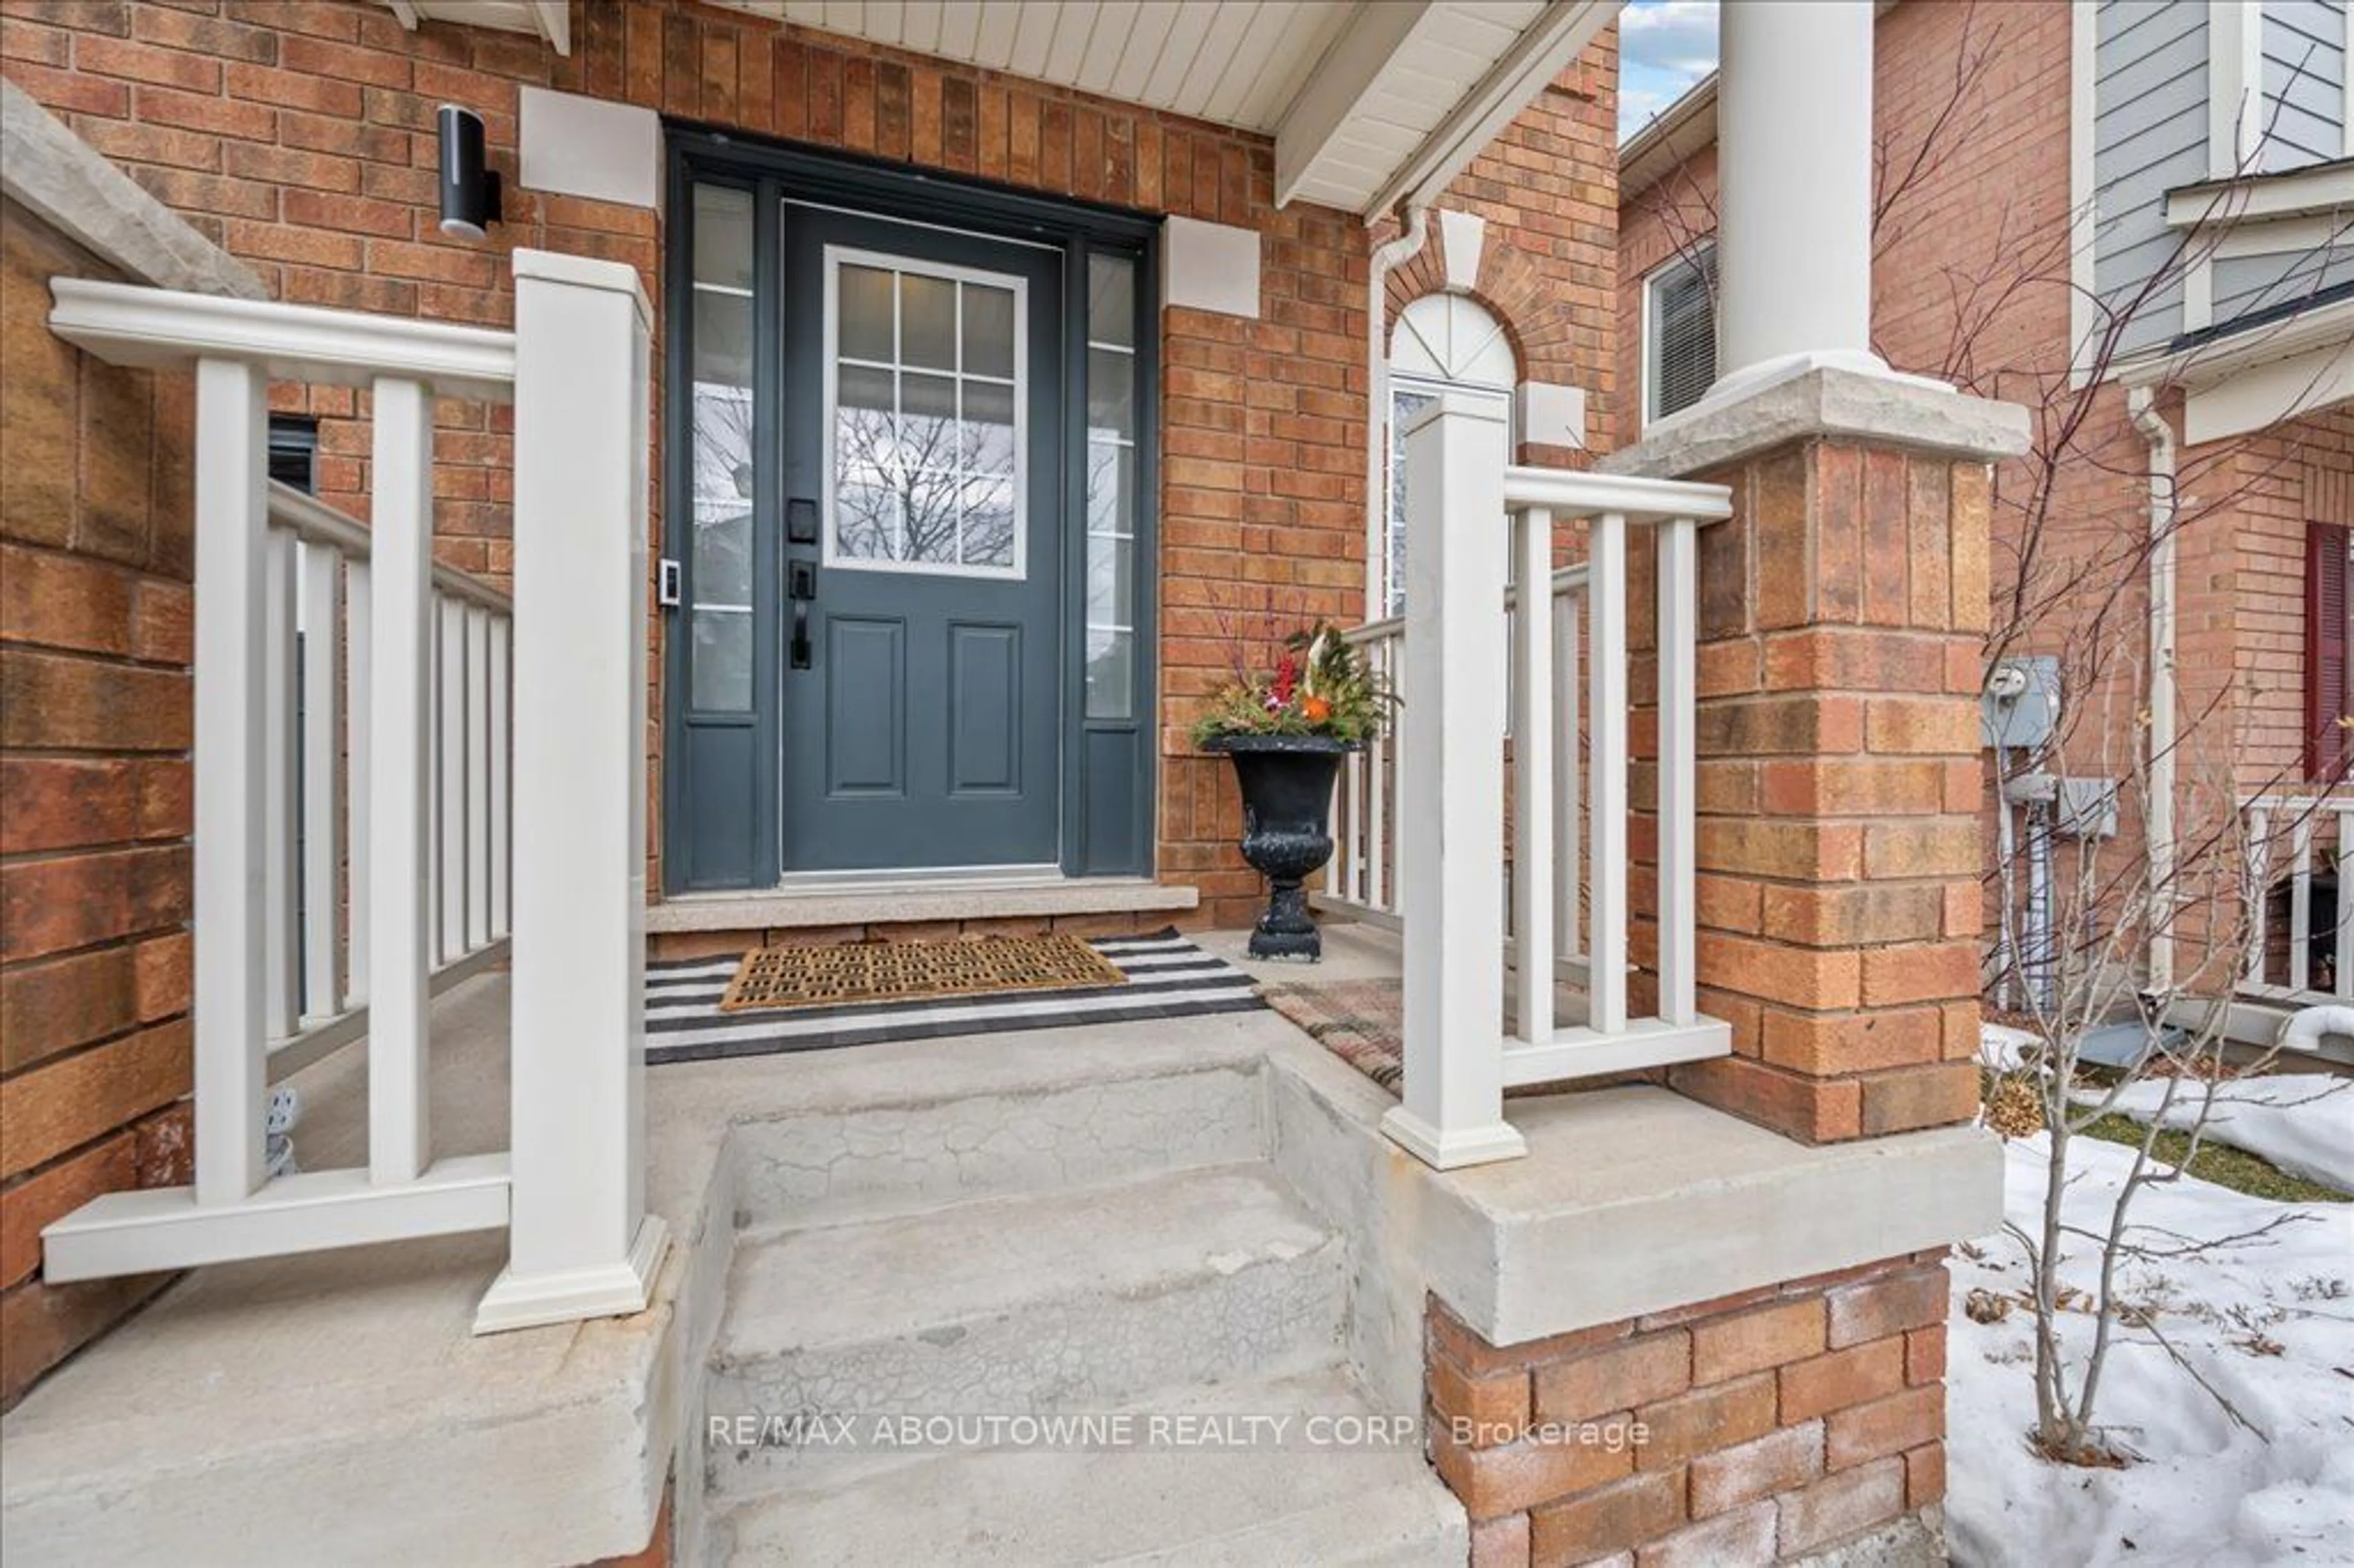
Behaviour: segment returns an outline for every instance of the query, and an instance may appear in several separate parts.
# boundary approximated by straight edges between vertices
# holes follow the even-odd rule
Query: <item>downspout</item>
[[[2174,986],[2173,913],[2179,903],[2175,886],[2176,694],[2176,440],[2170,426],[2156,408],[2154,390],[2145,386],[2128,389],[2128,413],[2148,447],[2149,524],[2151,546],[2148,572],[2148,640],[2150,716],[2147,742],[2148,798],[2146,803],[2146,835],[2150,885],[2160,904],[2160,916],[2150,929],[2147,956],[2147,992],[2162,999]]]
[[[2354,1008],[2344,1004],[2322,1004],[2301,1009],[2284,1019],[2275,1035],[2275,1051],[2296,1051],[2308,1054],[2318,1053],[2324,1036],[2354,1036]]]
[[[1401,234],[1373,249],[1370,258],[1367,337],[1369,404],[1366,502],[1368,509],[1367,599],[1363,620],[1369,622],[1385,619],[1395,586],[1389,581],[1387,456],[1388,376],[1385,339],[1387,272],[1419,254],[1427,240],[1429,204],[1426,199],[1405,204]],[[1375,602],[1377,585],[1383,596]]]

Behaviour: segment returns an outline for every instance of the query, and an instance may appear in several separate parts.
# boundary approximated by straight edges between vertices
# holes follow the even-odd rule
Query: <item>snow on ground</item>
[[[2015,1298],[2029,1283],[2022,1251],[2006,1234],[1978,1243],[1982,1258],[1956,1254],[1949,1331],[1948,1520],[1955,1562],[1969,1565],[2219,1565],[2354,1563],[2354,1205],[2279,1205],[2187,1177],[2141,1192],[2131,1213],[2151,1246],[2244,1234],[2285,1216],[2293,1224],[2195,1258],[2135,1260],[2120,1266],[2126,1298],[2154,1309],[2156,1330],[2264,1436],[2243,1431],[2146,1330],[2116,1329],[2094,1413],[2109,1444],[2139,1457],[2124,1470],[2054,1466],[2034,1456],[2025,1440],[2034,1418],[2032,1311],[2021,1302],[1997,1324],[1973,1322],[1962,1309],[1971,1287]],[[2126,1147],[2079,1138],[2063,1211],[2072,1223],[2102,1229],[2131,1163]],[[2032,1234],[2039,1225],[2049,1147],[2041,1135],[2007,1143],[2006,1214]],[[2099,1248],[2076,1240],[2062,1263],[2062,1279],[2089,1292],[2097,1281]],[[2080,1356],[2094,1328],[2089,1312],[2066,1315],[2062,1335]]]
[[[2282,1170],[2354,1193],[2354,1081],[2325,1075],[2283,1075],[2231,1080],[2217,1084],[2202,1138],[2258,1154]],[[2191,1081],[2175,1085],[2171,1103],[2165,1100],[2168,1083],[2147,1080],[2124,1086],[2112,1108],[2147,1124],[2165,1102],[2165,1121],[2169,1127],[2188,1127],[2199,1118],[2206,1086]]]

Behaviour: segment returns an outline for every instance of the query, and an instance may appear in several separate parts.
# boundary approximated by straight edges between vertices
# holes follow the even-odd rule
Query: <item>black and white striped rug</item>
[[[646,985],[647,1061],[656,1065],[998,1032],[1167,1019],[1265,1008],[1250,977],[1170,929],[1151,936],[1095,938],[1089,942],[1129,977],[1124,986],[951,998],[875,1001],[790,1010],[720,1012],[718,1004],[741,957],[706,959],[648,965]]]

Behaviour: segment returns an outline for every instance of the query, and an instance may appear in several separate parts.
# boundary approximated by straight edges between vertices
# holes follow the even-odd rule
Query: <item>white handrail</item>
[[[1479,407],[1443,397],[1423,411],[1407,439],[1410,527],[1405,614],[1348,632],[1379,671],[1412,673],[1417,691],[1401,711],[1390,764],[1373,747],[1349,759],[1336,796],[1338,853],[1320,905],[1403,928],[1406,959],[1404,1101],[1384,1122],[1394,1139],[1440,1167],[1512,1158],[1523,1146],[1503,1116],[1503,1088],[1727,1054],[1730,1028],[1698,1012],[1696,979],[1698,535],[1702,525],[1731,515],[1725,486],[1503,466]],[[1649,530],[1658,576],[1655,917],[1659,935],[1646,994],[1631,964],[1628,533],[1637,525]],[[1510,893],[1502,886],[1505,728],[1500,691],[1511,689]],[[1556,526],[1583,523],[1585,560],[1554,568]],[[1503,580],[1508,553],[1518,582],[1546,581],[1550,591],[1528,603]],[[1502,524],[1510,550],[1475,547]],[[1402,807],[1395,844],[1382,811],[1393,800]],[[1402,874],[1385,890],[1376,873],[1394,861]],[[1557,980],[1582,987],[1582,996],[1556,998]]]
[[[625,264],[517,250],[516,332],[61,278],[53,281],[52,332],[110,364],[195,370],[196,414],[195,1185],[103,1195],[45,1228],[45,1277],[54,1283],[393,1239],[505,1227],[511,1263],[477,1313],[478,1330],[642,1309],[663,1236],[643,1207],[642,965],[646,482],[651,449],[648,308],[635,271]],[[508,1154],[437,1158],[427,1115],[432,991],[505,953],[511,914],[519,925],[511,1036],[514,1133]],[[515,403],[517,595],[546,609],[524,619],[508,595],[433,560],[434,404],[441,397]],[[272,379],[370,391],[370,525],[268,480],[266,389]],[[364,1170],[273,1174],[264,1131],[269,1080],[364,1033],[368,1040],[368,1162]]]
[[[367,527],[319,499],[281,482],[270,482],[268,514],[272,525],[289,530],[300,542],[327,546],[347,560],[366,561],[374,540]],[[449,565],[436,562],[432,569],[434,587],[443,593],[499,614],[512,614],[512,597],[490,583]]]
[[[259,368],[271,380],[371,388],[379,377],[396,376],[420,382],[440,396],[501,403],[510,400],[516,372],[515,335],[501,330],[324,308],[174,291],[114,281],[59,277],[52,280],[51,332],[111,364],[149,367],[176,366],[197,361],[230,361]]]

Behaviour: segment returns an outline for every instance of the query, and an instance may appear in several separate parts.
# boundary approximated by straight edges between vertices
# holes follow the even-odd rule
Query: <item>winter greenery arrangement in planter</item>
[[[1377,736],[1391,699],[1361,652],[1322,622],[1286,638],[1271,670],[1249,670],[1238,658],[1235,676],[1217,691],[1193,730],[1197,746],[1232,757],[1244,804],[1243,854],[1270,883],[1269,903],[1254,927],[1248,949],[1255,958],[1320,959],[1320,936],[1306,909],[1302,882],[1328,861],[1333,850],[1329,817],[1333,783],[1342,754]]]

